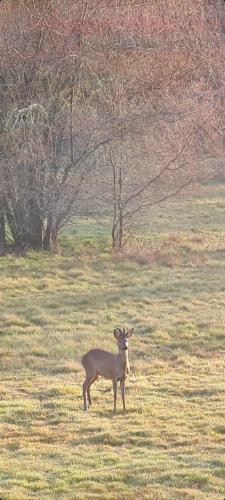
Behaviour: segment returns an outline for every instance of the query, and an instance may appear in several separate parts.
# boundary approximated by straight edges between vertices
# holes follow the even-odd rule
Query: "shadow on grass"
[[[137,409],[135,408],[129,408],[125,410],[121,409],[118,409],[115,413],[113,409],[111,410],[94,410],[94,407],[93,409],[93,413],[95,413],[95,415],[102,416],[111,419],[115,419],[122,416],[125,417],[131,414],[137,413]]]

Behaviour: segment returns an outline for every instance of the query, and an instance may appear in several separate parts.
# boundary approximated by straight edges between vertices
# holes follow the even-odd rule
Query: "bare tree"
[[[118,89],[117,94],[113,100],[115,114],[129,115],[128,110],[131,98],[136,111],[137,127],[133,123],[129,133],[123,134],[122,128],[119,140],[113,141],[107,149],[105,167],[98,179],[98,186],[92,186],[95,194],[101,193],[101,204],[107,209],[112,205],[112,237],[113,247],[121,248],[125,231],[130,226],[132,219],[139,217],[147,208],[176,196],[186,189],[190,189],[194,184],[215,174],[215,160],[223,149],[223,109],[219,107],[221,96],[217,91],[223,80],[223,68],[219,80],[216,85],[216,75],[221,64],[218,63],[217,46],[221,52],[219,61],[223,61],[221,19],[219,9],[212,10],[211,3],[189,0],[184,3],[178,0],[175,4],[172,0],[168,2],[136,2],[135,8],[129,10],[129,15],[125,16],[126,30],[116,41],[116,57],[111,61],[109,52],[108,62],[114,65],[116,77],[114,81]],[[123,90],[124,74],[126,77],[126,99]]]
[[[56,2],[48,2],[45,6],[34,1],[30,6],[22,1],[15,8],[11,2],[2,8],[2,33],[1,37],[2,53],[1,65],[2,72],[3,104],[1,139],[1,168],[4,197],[4,211],[14,242],[37,248],[56,248],[58,231],[73,215],[78,194],[87,174],[91,172],[100,160],[104,145],[117,136],[123,118],[104,112],[105,87],[112,76],[106,72],[107,62],[107,54],[99,50],[98,40],[104,33],[102,25],[97,23],[97,6],[88,8],[88,4],[68,1],[64,8]]]

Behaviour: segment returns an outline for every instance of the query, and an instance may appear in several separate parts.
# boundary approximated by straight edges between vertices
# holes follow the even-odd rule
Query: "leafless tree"
[[[2,54],[1,62],[3,111],[1,118],[1,169],[4,213],[15,243],[28,245],[34,248],[56,248],[58,231],[74,214],[77,197],[87,174],[94,170],[97,163],[99,164],[104,145],[110,143],[117,135],[124,117],[111,114],[104,110],[105,88],[113,76],[106,71],[108,55],[99,49],[99,40],[104,34],[102,24],[97,22],[97,4],[89,8],[88,3],[68,1],[65,6],[60,6],[58,2],[47,2],[47,4],[19,2],[16,7],[10,2],[2,7],[2,32],[1,36]]]
[[[216,160],[223,152],[224,122],[224,107],[222,103],[224,71],[221,66],[224,49],[222,29],[222,16],[219,5],[214,11],[211,3],[189,0],[185,3],[173,0],[166,2],[136,2],[135,8],[129,10],[130,15],[124,16],[126,20],[126,32],[116,40],[116,58],[111,62],[109,49],[109,63],[114,64],[114,85],[118,90],[113,102],[115,115],[128,113],[130,98],[136,108],[136,117],[141,116],[141,122],[137,118],[138,128],[134,124],[127,135],[122,130],[119,138],[108,145],[103,175],[98,177],[98,185],[91,186],[96,196],[101,193],[101,202],[107,209],[111,204],[113,213],[112,232],[113,247],[121,249],[124,234],[132,219],[139,217],[148,208],[178,195],[188,187],[189,191],[195,184],[215,174]],[[126,75],[126,99],[122,90],[124,75]],[[215,79],[219,73],[219,82]]]

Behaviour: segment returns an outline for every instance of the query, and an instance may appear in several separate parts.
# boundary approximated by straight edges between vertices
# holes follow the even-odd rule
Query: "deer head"
[[[114,331],[114,337],[116,338],[119,351],[129,350],[128,349],[128,340],[133,334],[133,329],[128,329],[130,330],[123,328],[124,329],[116,328]]]

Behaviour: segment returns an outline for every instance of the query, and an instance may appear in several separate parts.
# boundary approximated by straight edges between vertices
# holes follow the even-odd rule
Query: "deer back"
[[[124,377],[125,373],[125,367],[123,364],[122,360],[118,354],[116,355],[104,350],[98,349],[93,349],[84,355],[82,359],[82,363],[87,373],[93,373],[93,376],[98,375],[108,379],[120,378]]]

